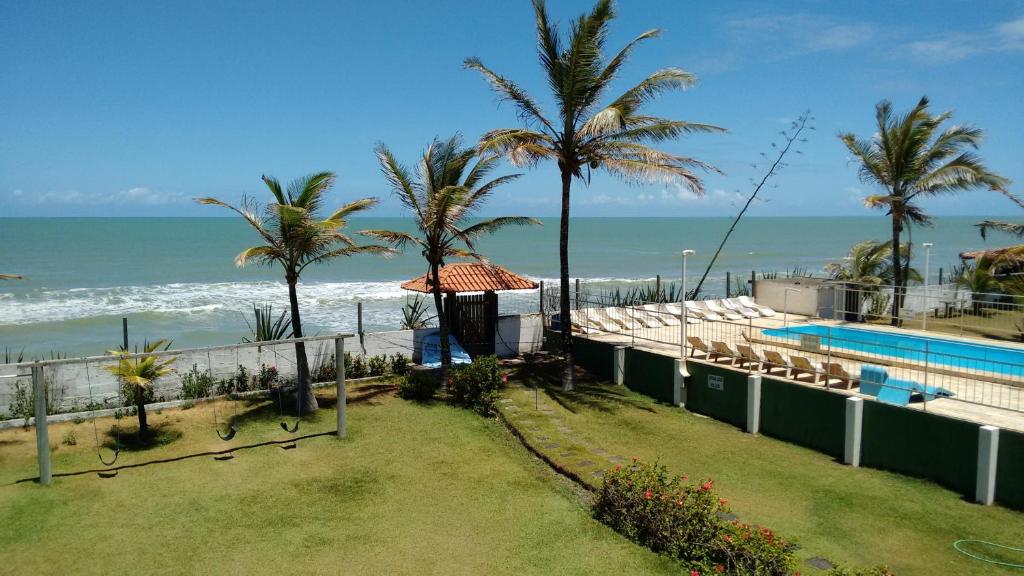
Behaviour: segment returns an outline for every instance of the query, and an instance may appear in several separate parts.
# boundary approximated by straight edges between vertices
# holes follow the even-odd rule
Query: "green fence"
[[[771,378],[762,377],[760,430],[763,434],[817,450],[835,457],[842,457],[844,451],[845,431],[845,396],[824,390],[785,382]]]
[[[1007,430],[1000,430],[996,486],[996,499],[1001,503],[1017,509],[1024,509],[1024,434]]]
[[[746,427],[747,375],[724,367],[689,361],[687,367],[690,377],[687,382],[686,391],[686,409],[741,427]]]
[[[979,428],[976,424],[869,400],[864,400],[861,459],[862,465],[926,478],[967,495],[974,495],[976,481]]]
[[[632,390],[665,402],[673,402],[673,387],[675,382],[674,371],[674,358],[631,348],[625,348],[624,384]]]
[[[575,365],[583,368],[602,380],[613,380],[613,357],[614,345],[594,340],[573,336],[573,352]],[[544,350],[554,353],[559,353],[561,349],[561,334],[550,330],[545,332],[545,339]]]

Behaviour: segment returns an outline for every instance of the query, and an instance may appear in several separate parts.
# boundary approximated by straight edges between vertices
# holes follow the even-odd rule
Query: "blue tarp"
[[[441,353],[440,334],[436,330],[423,336],[421,342],[421,352],[422,356],[421,365],[430,368],[436,368],[441,366]],[[449,334],[449,343],[451,351],[452,360],[452,364],[467,364],[472,362],[472,360],[467,352],[462,348],[453,335]]]

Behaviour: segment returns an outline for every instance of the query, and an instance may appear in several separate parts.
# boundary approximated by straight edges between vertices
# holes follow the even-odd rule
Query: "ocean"
[[[26,356],[48,356],[55,351],[75,356],[103,353],[121,343],[121,317],[128,317],[131,342],[169,337],[177,348],[239,342],[249,332],[253,304],[271,303],[276,311],[287,310],[287,291],[279,268],[233,266],[233,257],[257,239],[239,218],[0,218],[0,272],[25,275],[22,281],[0,281],[0,351],[25,352]],[[691,285],[703,270],[732,220],[722,218],[576,218],[570,226],[570,271],[594,292],[651,280],[660,274],[665,282],[679,281],[681,249],[697,250],[690,260]],[[750,217],[742,220],[708,279],[710,293],[723,293],[726,271],[745,279],[755,272],[801,269],[819,276],[827,262],[843,258],[852,244],[865,239],[886,239],[889,221],[881,215],[873,217]],[[306,334],[355,330],[357,301],[364,305],[364,331],[397,329],[408,295],[398,284],[427,271],[418,250],[389,259],[370,256],[341,259],[305,272],[298,290]],[[510,228],[480,242],[478,249],[493,261],[519,274],[551,282],[558,277],[558,220],[548,217],[540,227]],[[913,230],[914,243],[933,242],[931,269],[934,283],[941,266],[948,273],[962,251],[1008,244],[1010,239],[995,237],[984,243],[973,226],[982,217],[940,217],[933,228]],[[377,228],[411,230],[411,220],[399,218],[366,218],[351,221],[350,230]],[[536,294],[502,294],[502,308],[510,313],[537,310]],[[915,266],[923,272],[924,249],[915,251]]]

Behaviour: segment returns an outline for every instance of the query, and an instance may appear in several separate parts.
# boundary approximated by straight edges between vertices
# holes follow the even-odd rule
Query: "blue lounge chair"
[[[937,397],[952,397],[954,393],[945,388],[934,386],[927,386],[911,380],[891,379],[885,368],[871,365],[862,365],[860,377],[860,391],[864,394],[874,396],[879,400],[888,403],[903,406],[908,404],[913,393],[921,394],[926,400],[932,400]]]
[[[424,335],[421,341],[421,365],[430,368],[436,368],[441,366],[441,356],[440,335],[436,330]],[[453,335],[449,334],[449,343],[451,351],[452,360],[452,364],[470,364],[472,360],[468,353],[462,348]]]

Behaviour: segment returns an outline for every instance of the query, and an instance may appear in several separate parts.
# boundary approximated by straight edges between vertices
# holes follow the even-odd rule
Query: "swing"
[[[213,400],[213,413],[215,428],[218,437],[223,441],[229,441],[233,439],[237,432],[235,421],[237,417],[237,404],[232,400],[233,411],[227,432],[222,434],[217,413],[217,402],[215,397]],[[212,362],[209,349],[207,352],[208,360],[208,371],[211,383],[213,381]]]
[[[102,454],[101,445],[99,440],[96,411],[96,404],[93,398],[91,382],[91,376],[88,362],[86,362],[85,367],[90,404],[92,408],[92,421],[94,432],[94,439],[98,458],[102,464],[108,467],[112,466],[117,462],[120,451],[120,430],[119,421],[120,417],[115,412],[115,446],[112,458],[108,461]],[[118,376],[117,385],[117,396],[118,400],[117,409],[119,411],[122,405],[121,396],[121,380]],[[112,477],[116,475],[116,471],[100,472],[100,477]]]
[[[297,432],[299,428],[301,420],[301,416],[299,416],[301,410],[301,406],[300,402],[301,398],[299,386],[301,386],[301,382],[297,387],[296,392],[296,419],[294,423],[291,427],[284,420],[285,415],[283,405],[283,386],[277,386],[277,401],[279,409],[279,413],[282,420],[280,423],[281,428],[288,433],[293,434]],[[280,363],[277,353],[276,346],[273,350],[275,355],[275,359]],[[289,449],[295,447],[293,445],[284,449]]]

